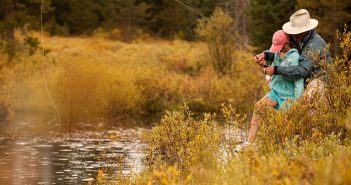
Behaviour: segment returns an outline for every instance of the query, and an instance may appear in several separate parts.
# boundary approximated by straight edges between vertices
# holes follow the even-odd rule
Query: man
[[[299,66],[288,66],[266,67],[264,68],[264,72],[269,75],[277,74],[293,78],[304,78],[307,83],[315,79],[323,80],[319,78],[325,75],[320,65],[320,64],[325,63],[330,63],[331,60],[329,51],[326,43],[320,35],[316,33],[315,29],[318,25],[318,21],[314,19],[310,19],[310,16],[308,11],[304,9],[300,9],[293,14],[290,18],[290,21],[283,25],[283,31],[289,34],[290,38],[292,47],[295,47],[300,53]],[[257,63],[263,66],[265,66],[272,61],[274,54],[269,52],[264,52],[255,57]]]
[[[283,31],[288,34],[289,34],[291,46],[297,49],[300,55],[299,60],[299,65],[293,66],[277,66],[267,67],[274,61],[274,53],[268,52],[264,52],[255,57],[257,63],[264,66],[264,72],[269,75],[275,75],[273,74],[281,75],[295,79],[303,78],[307,84],[308,83],[306,92],[308,101],[310,101],[314,93],[324,88],[323,77],[325,73],[322,69],[320,64],[325,63],[329,63],[331,59],[330,54],[326,43],[320,35],[316,33],[315,29],[318,25],[318,21],[314,19],[311,19],[308,11],[304,9],[297,10],[290,18],[290,21],[283,25]],[[241,148],[251,144],[254,142],[259,125],[251,124],[248,137],[249,141],[236,148]],[[255,106],[264,107],[270,107],[269,102],[257,102]]]

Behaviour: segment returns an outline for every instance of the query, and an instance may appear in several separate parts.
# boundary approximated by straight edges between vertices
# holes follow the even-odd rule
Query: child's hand
[[[256,63],[257,63],[262,66],[264,66],[266,63],[265,56],[264,58],[264,53],[262,53],[255,56],[255,58]]]
[[[266,82],[269,84],[271,82],[272,78],[271,76],[267,75],[265,75]]]
[[[266,75],[267,74],[271,76],[275,74],[275,67],[273,66],[269,66],[271,67],[266,67],[264,71]]]

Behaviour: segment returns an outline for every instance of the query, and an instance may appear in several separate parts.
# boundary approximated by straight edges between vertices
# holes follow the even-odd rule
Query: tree
[[[144,2],[136,0],[111,0],[107,1],[85,0],[52,0],[55,8],[53,15],[59,27],[66,27],[69,34],[81,34],[90,33],[99,28],[104,28],[106,31],[117,27],[122,29],[128,38],[129,37],[134,27],[141,27],[145,22],[148,17],[148,4]],[[60,33],[52,28],[51,33]]]
[[[148,3],[144,2],[140,2],[137,0],[130,0],[126,1],[122,0],[124,1],[118,1],[117,6],[117,14],[116,21],[119,22],[119,28],[123,27],[122,32],[123,36],[126,41],[129,41],[133,39],[134,32],[139,28],[144,27],[147,25],[147,19],[151,17],[150,16],[149,10],[150,6]]]
[[[0,5],[0,35],[2,42],[2,48],[7,54],[10,60],[14,55],[16,51],[16,42],[14,34],[16,28],[22,28],[26,25],[33,28],[39,28],[40,22],[41,9],[41,5],[42,1],[40,0],[23,1],[9,0],[3,0]],[[45,15],[52,10],[50,7],[50,0],[46,0],[44,3],[43,14]]]
[[[221,75],[231,74],[232,70],[233,56],[234,49],[235,51],[234,44],[232,38],[237,36],[234,29],[235,27],[234,21],[228,14],[228,13],[219,8],[216,8],[212,16],[208,18],[204,18],[200,20],[198,25],[196,29],[196,33],[205,40],[208,46],[209,50],[212,60],[212,65],[216,71]]]
[[[274,0],[270,1],[262,0],[251,0],[251,6],[249,9],[249,41],[252,45],[256,47],[256,51],[260,52],[263,50],[268,49],[271,44],[271,39],[274,32],[278,30],[281,30],[284,23],[289,21],[289,17],[295,12],[295,8],[296,0]]]
[[[303,8],[309,11],[311,17],[316,19],[320,22],[317,28],[318,33],[322,35],[325,38],[326,42],[330,42],[331,51],[333,51],[333,54],[336,55],[338,54],[338,41],[336,35],[337,30],[342,31],[344,27],[344,24],[351,25],[351,0],[311,0],[307,1],[303,0],[297,0],[297,4],[298,8]]]
[[[247,44],[248,42],[248,27],[247,29],[248,24],[248,20],[247,11],[249,7],[250,1],[251,0],[231,0],[226,3],[226,9],[227,9],[230,16],[233,17],[236,24],[237,29],[240,36],[238,39],[241,43]]]
[[[150,0],[153,6],[151,10],[152,10],[152,23],[151,27],[152,31],[161,36],[171,38],[175,36],[181,37],[187,39],[194,39],[195,37],[194,28],[196,27],[199,16],[195,14],[183,5],[179,3],[174,0]],[[227,0],[186,0],[188,1],[180,0],[192,8],[206,16],[210,16],[216,6],[221,6]]]

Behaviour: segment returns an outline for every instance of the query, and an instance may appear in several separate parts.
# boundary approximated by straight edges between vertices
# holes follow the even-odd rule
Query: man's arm
[[[314,61],[310,56],[306,56],[305,52],[303,52],[299,59],[299,65],[295,66],[277,66],[276,69],[275,68],[277,74],[292,78],[296,79],[301,78],[307,78],[311,76],[312,70],[314,66]]]

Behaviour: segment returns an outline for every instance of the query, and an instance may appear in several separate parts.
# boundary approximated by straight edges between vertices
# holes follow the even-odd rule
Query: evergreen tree
[[[26,25],[33,28],[39,28],[40,23],[41,9],[41,5],[42,1],[40,0],[23,1],[11,0],[2,0],[0,7],[0,29],[1,45],[2,47],[8,55],[10,61],[16,51],[16,47],[17,43],[14,36],[14,32],[16,28],[22,28]],[[45,15],[52,10],[50,7],[50,0],[44,1],[43,14]]]
[[[52,0],[52,4],[55,8],[53,15],[55,18],[55,20],[59,26],[67,27],[69,34],[79,34],[92,32],[99,25],[100,19],[98,15],[99,6],[97,2],[90,0]]]
[[[96,29],[101,27],[106,29],[110,29],[118,27],[124,29],[131,31],[131,27],[140,26],[144,23],[148,16],[147,12],[148,10],[148,6],[146,3],[140,2],[136,0],[127,0],[129,1],[121,0],[98,1],[94,0],[53,0],[53,5],[55,8],[54,14],[55,20],[59,26],[63,27],[67,27],[69,34],[75,34],[90,33]],[[50,31],[55,33],[55,29]]]
[[[290,16],[295,12],[295,8],[296,0],[274,0],[270,1],[262,0],[251,0],[251,6],[249,10],[249,41],[252,45],[256,47],[256,51],[260,52],[270,47],[273,33],[278,30],[281,30],[284,23],[289,21]]]
[[[175,36],[182,37],[188,39],[193,39],[195,36],[194,29],[197,25],[197,21],[200,17],[192,12],[188,9],[174,0],[151,0],[148,2],[152,2],[153,7],[152,10],[152,24],[151,29],[159,35],[166,37],[171,37]],[[183,2],[193,8],[197,11],[200,12],[206,16],[210,16],[216,6],[223,6],[225,0],[186,0],[188,1],[180,0]]]

